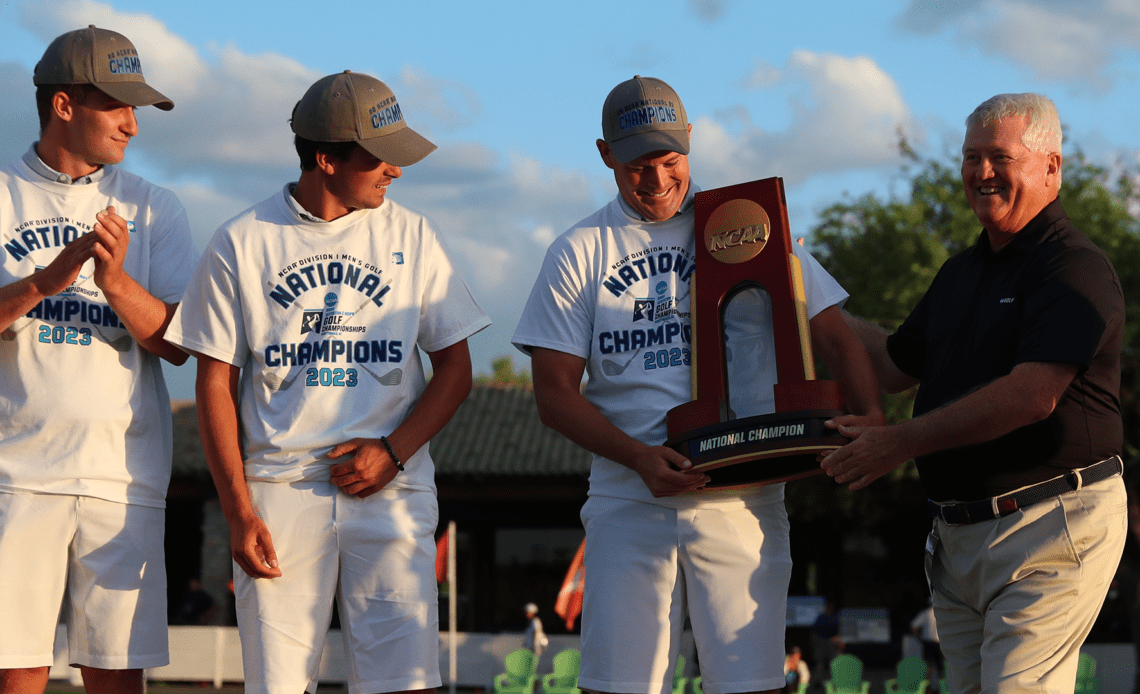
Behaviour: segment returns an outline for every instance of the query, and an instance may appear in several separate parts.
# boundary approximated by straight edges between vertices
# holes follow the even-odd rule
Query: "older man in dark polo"
[[[833,424],[854,441],[825,458],[821,466],[838,482],[859,488],[915,457],[935,521],[927,545],[927,569],[953,692],[1073,691],[1079,650],[1098,614],[1122,552],[1126,530],[1125,490],[1121,477],[1122,425],[1119,406],[1120,354],[1125,306],[1116,272],[1105,254],[1071,224],[1058,199],[1062,166],[1060,121],[1052,101],[1036,94],[1004,94],[984,102],[968,117],[961,172],[966,196],[984,230],[975,245],[947,261],[904,324],[892,335],[865,321],[847,317],[869,350],[882,386],[893,393],[920,384],[911,421],[883,427],[855,427],[838,417]]]

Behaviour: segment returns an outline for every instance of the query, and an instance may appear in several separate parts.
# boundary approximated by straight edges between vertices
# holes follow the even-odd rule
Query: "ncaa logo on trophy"
[[[691,281],[691,321],[693,337],[692,401],[667,412],[668,445],[684,455],[712,480],[705,489],[740,488],[780,482],[821,472],[816,455],[841,447],[847,439],[824,426],[824,421],[843,413],[842,390],[836,381],[816,380],[803,282],[799,261],[793,253],[782,179],[772,178],[697,193],[695,202],[696,268]],[[775,413],[737,417],[730,406],[734,379],[729,378],[729,350],[725,317],[731,301],[748,291],[763,293],[770,304],[776,379],[772,395]],[[751,354],[738,348],[733,354],[732,373],[745,374],[766,370],[760,363],[747,363]]]

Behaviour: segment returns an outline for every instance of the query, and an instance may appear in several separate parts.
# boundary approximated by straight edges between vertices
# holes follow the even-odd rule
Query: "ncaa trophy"
[[[816,455],[841,447],[848,440],[823,425],[827,419],[843,414],[842,390],[836,381],[816,380],[800,261],[793,255],[782,178],[770,178],[695,194],[696,268],[691,281],[692,331],[692,400],[667,412],[668,445],[684,455],[711,480],[706,489],[740,488],[780,482],[821,472]],[[731,387],[726,350],[725,313],[733,297],[748,289],[761,289],[770,299],[777,381],[774,386],[775,413],[737,418],[729,405]],[[748,364],[735,364],[735,370],[750,369]]]

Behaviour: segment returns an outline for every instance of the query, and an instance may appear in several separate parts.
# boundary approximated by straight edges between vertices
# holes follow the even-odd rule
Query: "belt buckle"
[[[1011,496],[996,498],[994,502],[995,517],[1003,517],[1016,511],[1019,507],[1017,500]]]

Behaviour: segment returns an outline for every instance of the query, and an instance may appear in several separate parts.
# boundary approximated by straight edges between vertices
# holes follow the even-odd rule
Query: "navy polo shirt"
[[[1120,354],[1124,322],[1124,301],[1117,274],[1106,255],[1070,223],[1059,201],[1052,202],[995,254],[984,231],[976,245],[947,260],[912,313],[887,342],[888,353],[901,371],[921,381],[914,408],[914,417],[936,409],[1008,373],[1022,362],[1066,362],[1078,365],[1078,373],[1048,418],[985,443],[937,452],[916,459],[928,495],[936,501],[981,499],[994,496],[1080,468],[1120,453],[1124,436],[1120,410]]]

